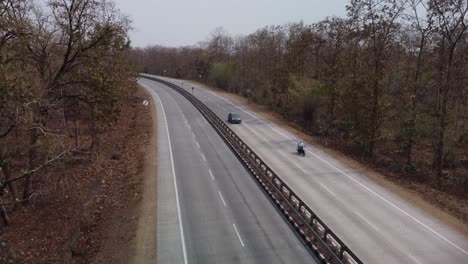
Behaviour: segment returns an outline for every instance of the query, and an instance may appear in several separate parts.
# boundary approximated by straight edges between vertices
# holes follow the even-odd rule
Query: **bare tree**
[[[367,61],[370,76],[367,85],[370,89],[370,100],[371,104],[369,120],[369,126],[362,131],[368,136],[364,140],[366,151],[371,158],[374,153],[376,143],[379,139],[379,135],[382,122],[382,112],[381,100],[383,92],[383,80],[388,60],[390,56],[391,46],[394,41],[394,37],[398,31],[399,27],[398,20],[405,8],[405,1],[391,0],[382,1],[368,0],[351,0],[350,5],[347,7],[349,15],[354,19],[360,21],[361,28],[359,29],[365,37],[366,43],[366,48],[369,51]]]
[[[454,173],[467,174],[462,159],[465,155],[468,138],[467,123],[468,99],[466,72],[467,68],[468,40],[466,32],[466,0],[351,0],[347,8],[349,15],[345,18],[328,18],[320,22],[308,25],[302,22],[261,28],[250,34],[230,40],[229,34],[224,31],[216,31],[209,39],[196,46],[175,48],[158,46],[133,50],[134,59],[145,72],[198,80],[247,97],[251,100],[270,107],[290,121],[296,123],[308,132],[329,140],[377,165],[399,172],[405,178],[411,170],[411,176],[422,180],[435,171],[441,186],[445,179],[441,176],[444,169],[453,169]],[[433,166],[425,158],[431,151],[431,145],[434,157]],[[458,177],[452,184],[462,181],[461,177],[451,174],[451,179]]]
[[[72,145],[67,133],[67,122],[65,113],[72,107],[79,108],[76,118],[93,128],[90,134],[94,139],[88,151],[96,151],[98,132],[116,122],[122,104],[135,82],[133,69],[127,59],[129,46],[128,33],[130,22],[126,17],[121,15],[112,2],[97,0],[51,0],[46,7],[36,6],[32,1],[22,0],[0,1],[0,201],[0,217],[8,223],[8,211],[17,207],[21,202],[26,204],[34,194],[35,185],[33,180],[45,167],[52,166],[69,155]],[[74,153],[80,148],[76,137],[74,148]],[[76,104],[69,104],[71,97]],[[29,135],[29,142],[25,140]]]
[[[409,119],[405,123],[405,136],[406,160],[406,169],[414,168],[413,164],[412,155],[416,133],[417,115],[417,105],[422,93],[424,93],[421,79],[423,63],[423,56],[426,52],[426,48],[433,28],[433,14],[429,13],[427,5],[421,0],[410,0],[410,10],[407,16],[408,20],[411,21],[408,30],[411,34],[410,38],[414,36],[415,48],[413,53],[416,61],[413,77],[412,76],[410,99]],[[421,14],[421,9],[425,13]]]
[[[455,57],[456,53],[466,35],[468,5],[466,0],[452,1],[439,1],[431,0],[429,3],[429,12],[434,18],[434,23],[437,45],[436,49],[438,55],[436,63],[437,69],[437,92],[435,108],[436,120],[434,146],[434,165],[437,177],[437,185],[441,188],[443,184],[444,159],[446,152],[446,137],[447,127],[450,121],[448,117],[449,111],[449,101],[457,84],[455,73],[458,65],[466,63],[463,57]]]

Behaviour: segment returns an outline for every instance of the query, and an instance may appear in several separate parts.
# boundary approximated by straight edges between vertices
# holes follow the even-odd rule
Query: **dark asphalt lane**
[[[243,119],[242,125],[231,125],[232,129],[281,177],[365,263],[411,263],[415,264],[428,263],[468,263],[468,237],[440,220],[368,178],[365,173],[350,167],[311,145],[306,146],[306,157],[299,157],[295,152],[295,141],[297,136],[270,121],[258,116],[252,111],[242,106],[237,105],[228,99],[193,82],[171,79],[166,79],[190,91],[193,85],[195,88],[194,95],[204,103],[221,118],[226,119],[229,112],[239,112]]]
[[[184,263],[184,251],[188,263],[316,263],[293,232],[227,146],[194,106],[178,93],[156,82],[140,79],[140,83],[153,92],[158,114],[158,138],[160,150],[158,181],[158,263]],[[172,151],[174,171],[172,169],[169,147]],[[177,208],[177,199],[179,199],[180,219]],[[174,179],[176,179],[177,195],[175,193]],[[166,124],[169,137],[165,131]],[[168,141],[170,137],[170,147]]]

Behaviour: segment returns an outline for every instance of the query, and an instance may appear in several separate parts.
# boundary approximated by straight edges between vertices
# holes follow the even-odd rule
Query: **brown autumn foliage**
[[[39,195],[34,196],[29,205],[9,214],[12,223],[0,230],[0,263],[18,264],[23,263],[45,264],[56,263],[82,263],[125,264],[129,262],[134,253],[136,245],[133,241],[138,224],[143,187],[143,170],[147,145],[150,138],[152,121],[149,109],[141,103],[147,97],[141,90],[137,90],[125,101],[117,122],[100,134],[100,148],[95,152],[96,157],[90,160],[77,156],[70,160],[42,168],[35,177],[35,190]]]
[[[290,121],[300,125],[306,132],[316,135],[361,159],[402,178],[412,181],[427,183],[437,189],[468,198],[468,63],[467,1],[435,0],[351,0],[346,7],[348,14],[346,18],[331,17],[310,25],[301,22],[279,26],[268,26],[248,35],[234,38],[221,29],[215,30],[209,39],[194,46],[174,48],[155,46],[132,49],[132,59],[141,72],[200,81],[216,86],[224,90],[245,96],[256,102],[267,106]]]
[[[43,6],[28,0],[0,0],[0,207],[1,225],[7,225],[10,221],[9,214],[26,205],[35,197],[42,195],[38,185],[40,181],[36,177],[47,167],[56,166],[58,172],[68,162],[80,159],[94,158],[100,144],[99,135],[116,121],[119,115],[121,105],[135,86],[134,72],[127,61],[129,42],[128,38],[129,20],[120,14],[112,2],[100,0],[50,0]],[[58,182],[46,182],[54,187]]]

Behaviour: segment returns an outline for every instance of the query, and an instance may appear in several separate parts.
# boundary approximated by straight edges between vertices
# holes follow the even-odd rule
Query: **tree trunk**
[[[411,166],[412,162],[412,152],[414,141],[414,133],[416,125],[416,109],[417,99],[416,101],[417,92],[420,86],[419,82],[420,82],[421,67],[422,55],[423,50],[425,41],[425,36],[423,35],[420,42],[416,67],[413,89],[411,98],[410,119],[408,125],[408,129],[410,132],[408,140],[407,151],[407,167]]]
[[[99,141],[98,130],[96,124],[96,119],[95,106],[93,103],[91,106],[91,119],[89,124],[89,128],[91,133],[92,141],[90,146],[89,149],[97,151],[99,148]]]
[[[332,85],[332,91],[330,101],[330,124],[333,125],[335,120],[335,116],[336,100],[336,85],[334,82]]]
[[[10,218],[9,218],[5,207],[3,206],[4,205],[0,206],[0,216],[3,221],[4,225],[9,225],[11,223]]]
[[[377,57],[375,62],[374,71],[374,78],[372,88],[372,109],[370,121],[370,130],[371,128],[370,134],[368,150],[368,154],[371,159],[374,154],[375,146],[375,142],[377,138],[377,134],[379,129],[379,109],[380,93],[379,80],[380,64]]]
[[[442,189],[445,178],[444,180],[444,175],[443,171],[444,167],[445,141],[445,136],[447,124],[447,107],[451,85],[452,66],[455,47],[456,42],[455,44],[452,44],[448,50],[448,58],[446,66],[446,71],[445,78],[441,79],[443,80],[442,91],[440,91],[440,95],[437,100],[440,101],[440,96],[442,100],[439,104],[438,110],[438,116],[439,118],[437,135],[436,150],[435,163],[437,179],[437,186]]]
[[[37,153],[37,149],[36,145],[38,136],[37,129],[38,128],[32,128],[30,132],[30,139],[28,157],[28,169],[31,170],[34,168],[35,160],[36,162]],[[34,173],[27,175],[25,179],[25,186],[23,194],[23,204],[26,205],[28,204],[28,199],[30,196],[32,192],[32,178]]]
[[[3,172],[5,177],[5,181],[11,180],[11,173],[9,161],[8,159],[7,161],[5,161],[1,164],[1,168]],[[8,185],[9,190],[14,201],[16,201],[18,197],[18,194],[15,182],[9,182]]]
[[[78,134],[77,121],[75,116],[74,121],[74,129],[75,145],[75,149],[79,148],[78,147]]]
[[[352,96],[351,100],[354,106],[358,106],[358,97],[357,92],[358,88],[357,81],[357,75],[358,75],[357,71],[358,63],[357,65],[358,54],[354,54],[353,57],[352,77],[352,82],[351,86],[352,92]],[[358,111],[354,110],[356,111],[352,111],[352,113],[353,123],[356,128],[359,123],[359,120]],[[355,48],[357,51],[357,42]],[[349,131],[348,134],[349,136]]]
[[[435,164],[437,179],[437,184],[438,188],[442,188],[444,180],[443,178],[443,174],[444,162],[443,162],[445,143],[446,121],[446,96],[447,92],[445,90],[439,110],[438,129],[437,134],[436,151]]]

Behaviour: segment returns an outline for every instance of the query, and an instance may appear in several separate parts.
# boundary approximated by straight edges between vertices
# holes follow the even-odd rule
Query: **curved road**
[[[167,78],[165,79],[191,91],[191,87],[195,87],[194,94],[224,120],[229,112],[239,112],[243,119],[243,124],[230,127],[274,170],[359,257],[366,263],[410,263],[414,264],[439,263],[468,263],[468,237],[462,234],[391,192],[375,183],[359,172],[352,169],[312,146],[306,146],[307,155],[303,158],[295,155],[295,136],[271,122],[256,115],[247,109],[237,105],[216,93],[189,82]]]
[[[140,78],[139,82],[152,94],[157,109],[158,133],[158,201],[157,252],[158,263],[315,263],[315,261],[280,215],[250,177],[247,172],[231,151],[195,107],[177,92],[156,82]]]

